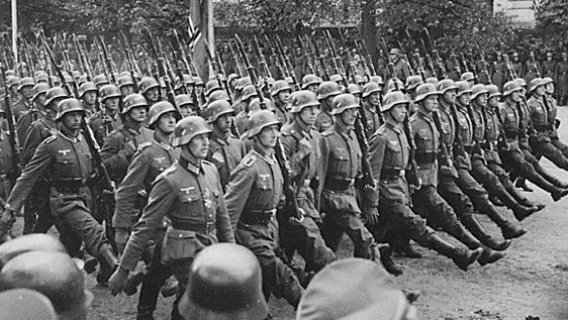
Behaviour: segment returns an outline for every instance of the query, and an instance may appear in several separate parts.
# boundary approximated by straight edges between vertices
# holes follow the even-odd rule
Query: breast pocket
[[[329,165],[329,171],[336,174],[341,173],[345,173],[349,172],[349,156],[347,152],[344,148],[337,148],[333,150],[330,158],[331,162]]]
[[[56,158],[56,172],[54,173],[54,177],[59,178],[64,178],[68,177],[72,175],[72,167],[75,163],[75,159],[74,157],[66,156],[61,156]]]
[[[432,150],[433,148],[433,138],[429,131],[424,130],[420,130],[417,134],[415,139],[416,145],[417,143],[417,148],[425,151]]]
[[[202,199],[201,195],[199,191],[194,191],[187,193],[181,193],[177,196],[181,204],[183,211],[187,212],[188,216],[193,217],[198,217],[203,215]]]

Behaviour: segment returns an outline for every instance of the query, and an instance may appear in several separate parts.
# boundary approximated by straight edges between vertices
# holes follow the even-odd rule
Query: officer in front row
[[[197,253],[207,246],[219,242],[235,242],[224,200],[218,172],[213,164],[204,160],[208,152],[210,131],[204,119],[197,116],[189,116],[176,124],[172,146],[181,148],[181,156],[177,162],[157,177],[150,192],[148,204],[145,208],[141,218],[135,226],[122,256],[119,267],[109,280],[109,286],[112,293],[116,294],[123,290],[130,272],[135,269],[147,244],[166,216],[171,220],[171,226],[167,230],[162,248],[162,263],[171,264],[173,275],[179,280],[180,288],[172,310],[172,319],[183,319],[179,314],[177,306],[187,285],[190,266]]]
[[[108,242],[103,227],[93,218],[91,211],[95,202],[88,184],[97,173],[92,162],[93,157],[89,146],[80,130],[85,116],[81,101],[71,98],[59,102],[56,120],[59,124],[59,131],[42,142],[18,179],[8,200],[1,221],[5,226],[13,225],[15,212],[19,212],[32,189],[36,183],[45,173],[49,173],[51,178],[50,205],[51,212],[55,219],[55,223],[63,237],[63,241],[72,257],[77,254],[83,241],[88,253],[97,258],[103,270],[112,270],[118,263],[117,259]]]

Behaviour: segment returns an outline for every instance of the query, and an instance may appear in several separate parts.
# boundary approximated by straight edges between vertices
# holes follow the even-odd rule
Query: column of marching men
[[[114,85],[101,73],[88,82],[84,76],[65,75],[79,90],[75,98],[43,72],[19,79],[9,70],[7,83],[21,148],[22,173],[16,178],[5,127],[0,125],[0,197],[6,201],[2,221],[8,223],[15,213],[24,212],[24,233],[45,233],[54,225],[68,254],[83,260],[86,272],[97,272],[97,283],[109,286],[112,293],[134,294],[141,283],[136,319],[152,319],[159,295],[176,295],[171,319],[184,319],[178,306],[183,297],[194,257],[207,246],[220,242],[235,242],[250,249],[260,264],[263,297],[282,297],[296,309],[309,282],[323,268],[337,259],[336,253],[345,233],[353,243],[354,256],[380,263],[391,274],[400,275],[404,270],[390,259],[393,254],[422,259],[409,240],[446,256],[465,272],[474,262],[484,266],[499,261],[513,240],[528,232],[518,223],[544,208],[544,204],[532,202],[514,186],[528,190],[525,179],[549,193],[555,202],[568,195],[568,183],[538,164],[543,155],[561,169],[568,170],[568,146],[559,139],[552,78],[516,79],[504,83],[502,92],[496,85],[480,84],[472,72],[462,73],[460,81],[409,76],[404,83],[391,75],[386,85],[380,76],[355,77],[351,84],[342,75],[333,75],[328,82],[313,74],[304,76],[296,91],[293,79],[267,79],[255,84],[250,77],[227,76],[229,95],[217,80],[204,81],[190,74],[177,79],[175,105],[166,99],[165,83],[151,77],[132,78],[130,71],[118,75]],[[85,141],[90,133],[100,148],[100,156],[115,189],[114,201],[102,201],[102,193],[94,178],[101,173],[93,163],[94,153]],[[284,209],[285,179],[290,180],[301,217],[293,216]],[[490,234],[477,219],[476,214],[484,214],[501,229],[502,237]],[[280,148],[289,163],[289,172],[283,172],[275,156],[275,148]],[[369,164],[375,187],[362,183],[365,161]],[[364,140],[357,138],[356,125],[363,127]],[[441,231],[458,240],[450,242],[439,236]],[[418,179],[407,179],[413,166]],[[197,93],[182,94],[182,86]],[[502,213],[511,209],[514,221]],[[90,130],[85,131],[81,125],[86,122]],[[142,259],[146,267],[136,268]],[[0,114],[2,121],[6,114],[2,108]]]

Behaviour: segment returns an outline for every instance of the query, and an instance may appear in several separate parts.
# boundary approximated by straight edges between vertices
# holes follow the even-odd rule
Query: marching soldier
[[[122,120],[119,114],[119,107],[121,95],[118,86],[108,84],[101,87],[100,91],[100,102],[105,108],[90,119],[89,124],[94,134],[97,143],[102,146],[106,137],[114,130],[118,129],[122,124]]]
[[[286,108],[288,104],[290,97],[292,93],[292,89],[285,80],[277,80],[273,85],[271,89],[271,95],[273,99],[277,116],[282,125],[289,123],[292,119],[288,114]]]
[[[313,74],[306,74],[302,79],[302,84],[301,89],[304,90],[309,90],[315,93],[317,93],[317,91],[319,87],[322,82],[320,78],[317,76]]]
[[[5,129],[6,126],[4,125],[6,116],[4,109],[0,106],[0,201],[2,205],[10,195],[13,185],[17,178],[18,168],[14,167],[13,159],[14,155],[10,141],[9,133]]]
[[[549,77],[549,78],[553,78],[555,73],[556,63],[553,58],[553,53],[549,51],[546,54],[546,59],[542,62],[541,67],[542,67],[541,72],[542,77],[544,78]]]
[[[229,103],[221,100],[209,104],[205,111],[206,119],[212,130],[210,138],[209,152],[206,159],[215,165],[219,173],[222,187],[225,192],[229,180],[230,174],[242,160],[246,154],[245,143],[238,138],[231,135],[231,124],[233,120],[233,116],[234,112]]]
[[[153,185],[149,195],[148,205],[144,209],[142,216],[136,224],[123,253],[119,267],[108,282],[113,295],[123,290],[127,280],[129,272],[134,271],[142,254],[157,228],[162,224],[164,217],[170,218],[171,225],[167,230],[162,248],[162,262],[171,266],[173,274],[179,281],[180,288],[172,310],[172,319],[183,319],[178,310],[178,305],[188,283],[189,272],[193,259],[203,248],[218,242],[234,242],[234,237],[224,200],[221,186],[216,168],[205,159],[209,146],[208,136],[211,132],[204,119],[196,116],[190,116],[178,122],[175,129],[172,146],[181,148],[181,155],[178,161],[158,176]]]
[[[390,59],[394,65],[394,70],[396,78],[401,79],[407,79],[411,74],[411,73],[407,64],[401,57],[401,54],[400,49],[396,48],[392,48],[389,53]]]
[[[82,101],[84,107],[87,115],[87,119],[89,119],[94,116],[94,115],[98,110],[96,102],[97,94],[97,90],[95,85],[91,82],[86,82],[81,84],[79,88],[79,95],[78,99]]]
[[[406,107],[409,102],[402,92],[395,91],[385,95],[381,109],[385,117],[385,122],[370,139],[370,161],[374,178],[380,183],[378,187],[380,196],[379,207],[380,215],[367,215],[367,224],[371,226],[379,241],[383,240],[390,228],[395,228],[407,231],[410,237],[420,245],[434,250],[441,254],[450,258],[460,269],[467,271],[469,265],[477,261],[485,251],[480,247],[470,250],[454,246],[444,240],[436,234],[434,230],[427,226],[425,220],[412,211],[410,204],[408,185],[404,174],[409,162],[409,155],[410,149],[407,138],[402,127],[407,111]],[[427,179],[425,189],[425,197],[428,190],[428,185],[432,186]],[[428,176],[427,178],[435,182],[435,176]],[[438,199],[438,206],[445,204],[442,200]],[[451,208],[445,207],[446,214],[450,213]],[[435,192],[430,191],[430,195],[436,196]],[[446,215],[442,220],[451,218]],[[431,164],[428,168],[435,169]],[[429,202],[433,200],[426,198]],[[454,218],[454,225],[457,225]]]
[[[248,126],[249,119],[252,111],[251,108],[252,102],[255,98],[259,98],[255,88],[252,84],[250,84],[245,86],[242,90],[242,95],[240,99],[240,103],[239,104],[242,109],[240,112],[238,112],[234,120],[235,124],[237,128],[238,132],[242,133],[246,131]],[[233,105],[233,109],[237,112],[235,108],[236,105]]]
[[[105,74],[98,74],[100,75],[96,75],[93,79],[93,82],[95,85],[98,91],[100,92],[103,86],[110,84]]]
[[[33,95],[31,99],[31,105],[29,110],[24,112],[18,120],[16,127],[16,132],[20,143],[24,142],[26,138],[27,132],[32,122],[44,117],[45,110],[46,94],[49,89],[49,85],[44,83],[38,83],[32,88]]]
[[[96,173],[92,162],[93,158],[90,147],[80,130],[85,114],[80,101],[75,99],[65,99],[59,103],[57,115],[55,119],[59,125],[59,131],[41,143],[19,178],[7,202],[2,218],[2,223],[9,226],[13,221],[15,212],[19,211],[38,180],[47,174],[51,177],[50,202],[51,212],[55,219],[55,223],[61,233],[68,252],[73,256],[77,254],[83,241],[86,251],[98,260],[103,270],[112,270],[117,264],[117,259],[108,242],[103,228],[93,217],[91,213],[94,205],[93,197],[88,184]]]
[[[140,93],[146,100],[149,107],[161,100],[160,89],[160,83],[151,77],[144,77],[139,83]]]
[[[335,96],[341,94],[341,89],[338,84],[332,81],[327,81],[322,83],[321,83],[316,92],[317,98],[321,105],[320,113],[318,113],[315,124],[316,129],[320,132],[324,132],[333,126],[335,120],[332,113],[333,106],[332,102]]]
[[[122,182],[132,157],[140,145],[144,143],[152,140],[152,131],[144,126],[147,119],[146,114],[149,108],[145,98],[139,94],[133,94],[125,98],[124,102],[124,106],[120,114],[123,119],[123,125],[111,132],[105,140],[104,144],[101,150],[101,154],[104,163],[108,170],[110,178],[118,185]]]
[[[25,77],[20,80],[17,90],[20,98],[18,102],[14,104],[12,104],[12,108],[14,116],[17,121],[25,114],[29,111],[32,106],[30,101],[34,94],[33,89],[35,83],[33,79],[29,77]]]
[[[554,79],[557,84],[557,97],[559,106],[566,106],[568,103],[568,52],[562,52],[561,56],[561,60],[557,62],[556,66]]]
[[[362,99],[362,106],[366,116],[367,123],[364,125],[366,137],[370,137],[381,125],[381,116],[377,110],[378,109],[380,110],[381,97],[382,91],[378,84],[373,82],[371,82],[366,84],[363,88]]]
[[[263,276],[263,292],[267,301],[272,293],[278,297],[282,297],[291,305],[296,308],[304,290],[295,274],[284,262],[277,253],[279,249],[279,227],[276,218],[276,212],[283,195],[283,188],[284,182],[282,172],[274,156],[274,148],[277,144],[280,124],[274,113],[268,110],[259,110],[251,115],[249,129],[243,136],[253,140],[253,148],[243,159],[236,169],[232,172],[225,196],[225,200],[237,242],[251,250],[256,256],[259,261]]]
[[[147,203],[147,196],[151,192],[152,184],[156,177],[172,165],[179,157],[179,150],[171,145],[176,122],[180,117],[173,105],[166,101],[162,101],[149,108],[149,125],[154,132],[152,141],[140,145],[130,164],[126,175],[115,194],[116,204],[115,213],[113,217],[113,225],[116,229],[116,241],[119,252],[123,251],[131,230],[138,219],[142,210]],[[145,271],[137,309],[138,313],[137,320],[152,319],[160,289],[172,272],[165,265],[161,264],[161,246],[166,229],[165,222],[152,239],[156,245],[153,251],[153,256]]]
[[[548,101],[548,105],[550,109],[549,116],[548,115],[549,123],[549,136],[553,145],[557,147],[562,153],[566,157],[568,157],[568,146],[564,142],[560,141],[558,134],[557,129],[560,124],[560,120],[557,119],[557,100],[553,97],[555,88],[554,82],[551,78],[547,77],[543,79],[543,84],[545,87],[545,96]]]
[[[180,94],[175,96],[176,103],[180,109],[181,113],[181,117],[184,118],[190,116],[196,115],[195,108],[194,104],[190,96],[185,94]]]
[[[127,96],[131,94],[136,93],[134,90],[134,82],[130,74],[126,74],[124,75],[123,75],[117,79],[117,83],[121,93],[123,99],[127,97]]]

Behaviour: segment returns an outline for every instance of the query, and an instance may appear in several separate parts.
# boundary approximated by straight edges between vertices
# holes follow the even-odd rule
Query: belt
[[[172,228],[180,230],[193,231],[195,232],[204,234],[211,233],[215,231],[216,227],[215,223],[212,222],[202,223],[201,224],[191,223],[187,221],[178,221],[172,220],[171,223]]]
[[[52,187],[59,191],[63,192],[68,191],[73,191],[71,192],[79,191],[81,188],[86,187],[86,180],[82,179],[62,179],[58,180],[52,180],[51,183]]]
[[[426,152],[416,153],[415,156],[415,160],[417,164],[426,164],[433,163],[436,161],[437,157],[437,152],[432,152]]]
[[[403,169],[389,168],[383,168],[381,171],[381,180],[396,180],[405,175],[405,170]]]
[[[354,185],[354,179],[344,179],[326,178],[325,181],[324,188],[328,190],[337,191],[345,191],[347,190]]]
[[[277,209],[272,209],[268,210],[250,210],[243,214],[240,218],[240,222],[251,225],[268,225],[273,219],[276,213]]]
[[[533,125],[534,129],[538,131],[547,131],[552,129],[552,126],[547,124],[542,124],[544,125]]]

